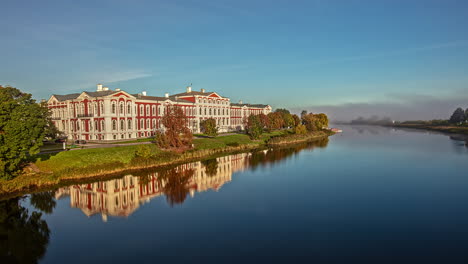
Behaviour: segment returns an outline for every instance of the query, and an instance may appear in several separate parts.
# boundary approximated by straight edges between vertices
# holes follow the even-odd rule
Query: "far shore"
[[[437,126],[433,125],[413,124],[394,124],[390,125],[383,125],[386,126],[392,127],[411,128],[418,129],[435,131],[448,133],[457,134],[463,134],[468,135],[468,127],[452,126]]]
[[[278,146],[318,140],[335,134],[329,131],[316,131],[301,135],[293,134],[287,130],[282,130],[263,134],[259,140],[251,140],[246,134],[237,134],[225,136],[200,138],[194,140],[194,149],[180,153],[161,150],[155,144],[135,145],[106,148],[84,149],[63,152],[43,154],[34,156],[29,166],[25,169],[24,173],[11,180],[0,180],[0,199],[58,187],[76,182],[111,178],[140,170],[155,169],[162,167],[182,164],[225,155]],[[151,148],[151,154],[146,157],[141,157],[136,154],[143,145]]]

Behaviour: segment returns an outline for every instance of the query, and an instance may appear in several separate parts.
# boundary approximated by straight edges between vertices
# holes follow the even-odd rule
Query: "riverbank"
[[[403,128],[408,128],[421,129],[435,131],[449,133],[459,134],[463,134],[468,135],[468,127],[450,126],[436,126],[420,124],[392,124],[394,125],[389,125],[390,127]]]
[[[137,145],[108,148],[87,149],[39,155],[33,157],[29,166],[25,169],[25,173],[9,181],[0,180],[0,197],[18,193],[31,192],[46,188],[51,188],[62,185],[67,182],[89,179],[100,179],[108,177],[114,177],[118,174],[144,169],[155,169],[160,167],[191,162],[216,156],[264,148],[270,145],[276,146],[316,140],[333,135],[328,131],[319,131],[297,136],[286,130],[263,133],[259,140],[251,140],[246,134],[239,134],[209,138],[194,139],[194,149],[181,153],[163,151],[153,144],[149,145]]]

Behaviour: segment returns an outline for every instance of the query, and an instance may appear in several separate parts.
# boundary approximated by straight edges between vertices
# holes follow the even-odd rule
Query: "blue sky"
[[[268,103],[275,107],[304,108],[314,111],[328,111],[338,119],[345,112],[355,114],[351,106],[362,105],[376,106],[383,103],[397,107],[416,105],[422,100],[426,104],[434,100],[445,103],[445,107],[420,118],[441,117],[447,109],[456,107],[454,100],[468,99],[468,1],[364,0],[269,1],[243,0],[231,1],[213,0],[129,1],[118,0],[106,1],[6,1],[2,2],[0,21],[0,84],[14,86],[31,93],[37,98],[47,98],[52,94],[63,94],[95,89],[95,83],[102,83],[112,88],[119,88],[132,92],[146,91],[152,95],[181,92],[187,84],[193,83],[194,89],[204,88],[231,97],[233,101]]]

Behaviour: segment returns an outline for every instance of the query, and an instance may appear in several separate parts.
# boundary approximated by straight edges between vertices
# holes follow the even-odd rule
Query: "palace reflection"
[[[225,184],[231,181],[233,173],[250,168],[254,169],[259,166],[266,166],[280,161],[299,152],[304,149],[311,149],[317,147],[325,147],[328,142],[328,138],[320,141],[297,145],[293,147],[269,149],[250,153],[243,153],[202,161],[189,163],[168,169],[151,172],[142,172],[116,179],[91,183],[74,185],[58,189],[55,194],[57,199],[69,196],[71,207],[80,208],[86,216],[91,216],[97,214],[101,214],[103,221],[107,221],[107,216],[122,217],[128,217],[143,204],[149,202],[156,197],[165,196],[167,203],[171,206],[183,203],[188,196],[193,197],[199,192],[203,192],[211,190],[217,191]]]

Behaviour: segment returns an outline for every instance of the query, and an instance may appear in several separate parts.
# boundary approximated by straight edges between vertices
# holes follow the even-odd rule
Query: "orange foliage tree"
[[[156,136],[157,142],[158,145],[163,148],[177,148],[175,149],[191,147],[192,141],[192,134],[188,126],[188,119],[181,108],[177,106],[167,106],[165,115],[162,117],[161,121],[165,129],[164,133],[158,132]]]

